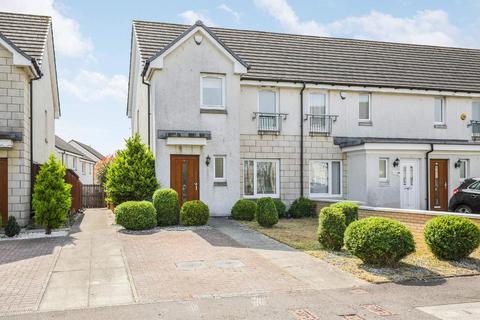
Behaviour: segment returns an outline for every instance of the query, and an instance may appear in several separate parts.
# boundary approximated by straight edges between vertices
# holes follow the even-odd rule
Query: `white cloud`
[[[308,21],[302,22],[298,17],[295,12],[286,0],[255,0],[255,5],[260,8],[266,11],[270,15],[276,19],[290,32],[302,34],[315,35],[328,35],[326,29],[320,24],[314,21]]]
[[[460,34],[459,29],[450,23],[448,15],[444,10],[430,10],[418,11],[413,17],[397,17],[373,10],[370,14],[362,16],[353,16],[338,20],[327,24],[323,24],[315,21],[301,21],[286,0],[254,0],[257,7],[261,8],[281,23],[284,28],[289,32],[314,35],[333,35],[342,37],[388,41],[450,46],[458,45]]]
[[[200,20],[205,24],[208,26],[215,26],[215,24],[206,16],[201,13],[192,10],[188,10],[179,14],[179,16],[183,19],[184,23],[192,25],[193,24],[197,21]]]
[[[81,57],[91,54],[93,50],[93,44],[90,38],[81,34],[79,23],[75,20],[64,15],[55,4],[53,0],[37,0],[33,1],[29,0],[0,0],[0,7],[2,11],[24,13],[47,15],[52,17],[56,53],[66,55],[64,56]]]
[[[113,100],[117,102],[121,102],[126,103],[128,80],[126,76],[122,75],[118,75],[108,76],[101,73],[85,70],[80,70],[72,79],[62,78],[60,80],[60,87],[64,90],[83,102],[90,103],[105,100]]]
[[[235,19],[238,22],[240,19],[240,13],[234,10],[227,5],[226,4],[222,4],[217,8],[231,14]]]

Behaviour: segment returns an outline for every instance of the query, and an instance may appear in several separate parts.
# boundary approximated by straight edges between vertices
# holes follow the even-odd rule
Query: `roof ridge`
[[[32,17],[47,18],[51,20],[52,18],[51,16],[47,15],[42,15],[29,13],[5,11],[0,11],[0,14],[8,14],[14,16],[28,16]]]

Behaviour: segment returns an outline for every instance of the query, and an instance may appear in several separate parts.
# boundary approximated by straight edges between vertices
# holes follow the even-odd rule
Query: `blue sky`
[[[56,123],[56,132],[65,139],[77,139],[93,146],[103,153],[108,154],[123,146],[123,139],[130,134],[130,121],[125,117],[131,29],[131,20],[136,19],[182,23],[190,23],[200,18],[208,25],[329,36],[466,47],[480,47],[480,1],[472,0],[431,1],[407,0],[376,1],[308,0],[297,1],[289,0],[195,1],[170,1],[138,0],[134,1],[94,0],[0,0],[0,10],[51,15],[53,18],[61,101],[62,116]]]

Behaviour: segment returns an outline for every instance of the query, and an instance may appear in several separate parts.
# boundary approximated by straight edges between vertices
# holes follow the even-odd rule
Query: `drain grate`
[[[310,311],[307,309],[294,309],[289,311],[297,320],[319,320],[319,318]]]
[[[343,318],[347,320],[363,320],[365,319],[360,316],[356,314],[352,314],[350,315],[343,315]]]
[[[368,304],[360,306],[372,313],[382,316],[389,316],[393,315],[393,313],[389,311],[378,305],[372,304]]]

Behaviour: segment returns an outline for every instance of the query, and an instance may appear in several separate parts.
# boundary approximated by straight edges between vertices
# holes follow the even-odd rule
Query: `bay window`
[[[277,198],[279,197],[279,160],[244,160],[244,197],[260,197],[267,196]]]
[[[309,186],[310,184],[309,192],[311,197],[320,196],[340,196],[342,193],[342,162],[339,160],[310,160],[310,177]]]

